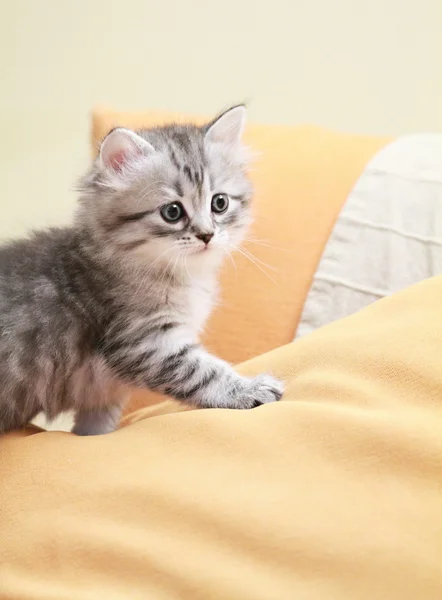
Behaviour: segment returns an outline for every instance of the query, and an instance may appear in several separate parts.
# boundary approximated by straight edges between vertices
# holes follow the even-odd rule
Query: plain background
[[[220,3],[209,0],[12,0],[2,2],[0,23],[1,67],[0,92],[0,174],[2,183],[0,237],[11,237],[33,227],[66,222],[74,209],[74,183],[89,163],[89,111],[97,103],[120,109],[163,108],[205,114],[215,113],[226,105],[245,100],[249,102],[251,119],[271,123],[316,124],[344,131],[396,135],[414,132],[442,131],[442,0],[224,0]]]

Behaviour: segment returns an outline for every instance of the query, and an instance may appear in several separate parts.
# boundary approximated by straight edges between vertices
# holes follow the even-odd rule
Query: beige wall
[[[15,235],[32,226],[62,222],[70,216],[75,198],[71,187],[88,162],[88,111],[98,102],[124,109],[154,107],[209,113],[238,100],[249,100],[251,118],[269,122],[292,123],[311,122],[345,130],[395,134],[417,131],[442,130],[442,0],[222,0],[174,0],[2,0],[0,30],[0,120],[1,141],[0,148],[1,204],[0,237]]]

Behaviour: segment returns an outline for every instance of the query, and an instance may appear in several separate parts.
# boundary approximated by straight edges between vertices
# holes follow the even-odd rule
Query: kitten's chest
[[[200,332],[203,328],[211,312],[216,300],[216,290],[215,286],[201,285],[185,291],[182,296],[183,311],[186,315],[186,320],[188,321],[188,325],[197,332]]]

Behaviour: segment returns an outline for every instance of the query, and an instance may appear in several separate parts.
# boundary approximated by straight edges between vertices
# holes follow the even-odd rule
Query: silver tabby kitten
[[[10,243],[0,248],[0,432],[24,426],[42,410],[49,419],[68,409],[76,410],[75,433],[83,435],[111,432],[119,421],[126,386],[138,386],[160,391],[200,407],[250,408],[281,398],[282,384],[266,374],[252,379],[241,377],[225,362],[207,353],[198,343],[198,336],[214,302],[218,269],[226,251],[239,243],[250,218],[251,185],[246,175],[247,159],[240,141],[245,119],[245,107],[234,107],[204,127],[175,125],[135,132],[122,128],[114,129],[103,141],[98,159],[82,182],[80,204],[73,226],[35,233],[31,238]]]

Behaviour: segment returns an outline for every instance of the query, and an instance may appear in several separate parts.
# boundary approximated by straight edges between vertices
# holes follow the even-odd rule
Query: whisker
[[[276,246],[273,244],[268,240],[254,238],[246,236],[246,237],[242,238],[247,242],[272,248],[283,249],[280,247]]]
[[[285,252],[292,252],[295,250],[295,246],[300,246],[305,244],[291,244],[285,247],[276,245],[267,240],[262,240],[262,239],[247,237],[247,236],[243,238],[245,242],[258,245]],[[309,242],[312,243],[314,242]]]
[[[273,283],[279,287],[281,287],[281,285],[266,272],[260,265],[260,264],[253,260],[253,258],[249,255],[244,252],[242,248],[236,246],[235,249],[246,258],[251,262]]]
[[[176,269],[179,262],[180,256],[178,253],[175,258],[175,261],[171,270],[170,276],[167,282],[167,287],[169,287],[175,275]]]
[[[242,251],[249,255],[252,258],[262,265],[262,266],[267,268],[276,273],[278,272],[276,268],[266,263],[259,258],[248,250],[249,249],[242,248]]]
[[[187,260],[188,254],[189,256],[189,251],[187,251],[184,255],[184,265],[190,282],[192,283],[193,280],[188,269]]]
[[[232,255],[226,248],[222,247],[222,249],[228,257],[232,264],[235,271],[235,275],[237,281],[238,278],[238,275],[237,266]]]

